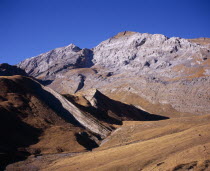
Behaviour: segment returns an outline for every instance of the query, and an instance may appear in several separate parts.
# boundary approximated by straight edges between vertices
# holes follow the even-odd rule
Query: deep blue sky
[[[31,57],[58,47],[61,47],[73,43],[82,48],[92,48],[102,41],[124,30],[135,31],[145,33],[159,33],[170,37],[174,36],[186,38],[206,37],[210,37],[210,0],[0,0],[0,63],[7,62],[5,63],[15,64],[26,58]]]

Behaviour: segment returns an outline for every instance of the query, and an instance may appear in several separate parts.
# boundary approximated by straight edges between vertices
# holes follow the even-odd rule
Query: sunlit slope
[[[53,162],[46,168],[41,168],[44,170],[114,170],[168,170],[188,170],[193,167],[195,171],[209,170],[210,158],[210,115],[205,116],[200,116],[188,118],[187,117],[155,122],[127,122],[120,128],[114,132],[102,146],[95,151],[73,157],[57,160]]]

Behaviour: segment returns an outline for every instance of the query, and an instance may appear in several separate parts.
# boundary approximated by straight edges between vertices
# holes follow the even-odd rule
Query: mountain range
[[[187,39],[176,37],[169,38],[160,34],[153,34],[124,31],[102,42],[97,46],[91,49],[82,49],[73,44],[53,50],[25,60],[14,66],[0,64],[0,92],[1,134],[2,140],[0,145],[1,153],[1,168],[8,170],[130,170],[187,170],[191,169],[198,170],[210,170],[210,144],[208,132],[209,128],[210,100],[210,38]]]
[[[93,49],[81,49],[72,44],[65,47],[55,49],[51,51],[32,58],[27,59],[16,66],[25,70],[29,75],[41,80],[45,81],[46,85],[63,94],[68,93],[75,93],[79,91],[84,91],[92,88],[96,88],[106,95],[110,96],[114,99],[127,103],[140,106],[153,113],[154,111],[147,108],[143,103],[150,103],[150,108],[158,103],[161,113],[168,115],[177,113],[206,114],[210,112],[209,103],[209,78],[210,70],[209,66],[210,58],[209,44],[208,43],[209,39],[203,39],[208,44],[194,43],[196,41],[175,37],[169,38],[163,35],[157,34],[144,34],[132,32],[123,32],[101,43]],[[163,110],[166,108],[172,108],[169,110]],[[136,97],[135,101],[130,99]]]

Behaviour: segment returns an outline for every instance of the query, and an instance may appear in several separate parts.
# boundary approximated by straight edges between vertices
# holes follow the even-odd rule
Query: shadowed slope
[[[129,120],[148,121],[168,119],[168,117],[166,117],[158,115],[151,114],[139,109],[132,105],[130,105],[111,99],[108,97],[102,94],[99,90],[95,89],[91,89],[86,91],[82,93],[82,92],[75,95],[64,95],[67,99],[73,103],[84,112],[88,113],[100,121],[105,123],[121,125],[122,121]]]
[[[23,160],[27,158],[26,157],[30,155],[30,154],[25,148],[32,144],[34,144],[38,142],[39,141],[38,137],[42,134],[42,130],[38,128],[36,128],[24,122],[19,118],[16,115],[18,114],[14,111],[9,111],[6,109],[0,106],[0,133],[1,137],[0,146],[0,170],[4,168],[8,163],[12,163],[19,160]]]
[[[88,142],[88,138],[95,138],[94,141],[97,141],[97,137],[92,133],[84,128],[75,118],[63,105],[61,100],[48,91],[47,91],[37,82],[29,78],[20,76],[11,76],[9,77],[5,76],[0,78],[0,129],[0,138],[1,136],[0,146],[1,168],[12,162],[25,159],[28,155],[33,154],[53,153],[67,151],[71,152],[82,151],[89,147],[88,144],[82,145],[77,141],[76,135],[81,132],[85,132],[88,136],[83,138]],[[75,107],[74,109],[80,110]]]

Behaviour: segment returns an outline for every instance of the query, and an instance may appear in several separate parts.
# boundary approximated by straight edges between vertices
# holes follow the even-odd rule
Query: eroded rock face
[[[92,51],[88,49],[81,49],[73,44],[61,48],[57,48],[48,52],[41,54],[38,56],[27,59],[24,61],[18,64],[17,66],[25,70],[29,75],[45,80],[50,80],[55,78],[55,75],[59,75],[69,70],[70,69],[84,67],[89,67],[93,64],[91,63],[92,55]]]
[[[101,43],[96,47],[94,49],[94,54],[93,61],[95,65],[99,65],[114,71],[118,71],[123,72],[127,70],[132,71],[136,73],[143,74],[155,74],[160,73],[163,78],[163,76],[170,77],[174,77],[174,74],[164,74],[165,70],[163,69],[168,69],[180,64],[186,65],[188,67],[194,67],[198,66],[197,60],[203,60],[201,56],[203,54],[209,56],[210,54],[207,48],[194,43],[189,42],[188,40],[176,37],[168,38],[166,36],[159,34],[153,34],[155,35],[144,33],[145,34],[138,33],[130,35],[126,35],[119,37],[114,37],[107,40]]]
[[[48,53],[42,54],[37,57],[27,59],[17,65],[26,71],[27,73],[38,78],[45,80],[51,79],[52,83],[48,86],[61,93],[74,93],[87,90],[91,88],[96,88],[107,95],[117,100],[143,107],[147,112],[150,108],[156,108],[159,104],[160,111],[164,113],[164,111],[169,113],[173,110],[167,111],[169,107],[179,113],[206,114],[210,112],[209,98],[210,52],[209,45],[205,43],[199,43],[203,40],[194,41],[176,37],[169,38],[160,34],[155,34],[128,32],[123,32],[109,39],[104,41],[91,50],[82,50],[72,45],[65,47],[56,49]],[[151,113],[159,113],[154,109]],[[149,108],[145,103],[151,104]],[[63,55],[65,60],[61,60]],[[67,62],[69,66],[65,68]]]

